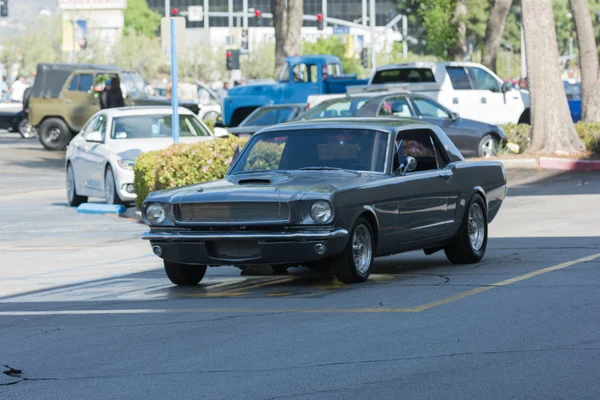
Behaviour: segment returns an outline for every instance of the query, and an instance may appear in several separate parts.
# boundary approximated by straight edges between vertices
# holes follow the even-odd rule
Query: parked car
[[[198,102],[199,110],[198,115],[201,120],[205,121],[212,120],[216,120],[221,117],[222,110],[221,101],[218,94],[207,85],[200,81],[196,81],[196,85],[198,86]]]
[[[253,112],[241,123],[236,127],[227,129],[230,134],[242,137],[249,137],[256,132],[265,127],[290,121],[294,119],[305,110],[306,104],[285,104],[283,105],[272,105],[260,107]]]
[[[252,111],[261,106],[272,104],[306,103],[309,95],[336,93],[345,93],[348,86],[366,84],[368,80],[358,80],[355,75],[344,75],[342,69],[341,62],[338,57],[325,55],[306,55],[286,58],[286,65],[277,81],[236,86],[229,90],[223,106],[223,121],[225,126],[232,127],[239,125]]]
[[[134,179],[133,166],[138,155],[144,152],[166,148],[173,144],[171,124],[172,119],[170,107],[127,107],[103,110],[93,115],[80,132],[69,145],[66,154],[67,197],[70,205],[77,206],[87,201],[89,197],[101,197],[109,204],[119,204],[135,200],[136,196],[133,185]],[[179,108],[180,133],[180,143],[192,143],[216,138],[192,111],[184,108]]]
[[[7,130],[10,132],[17,132],[24,138],[34,138],[36,134],[34,129],[31,126],[28,121],[27,115],[23,108],[23,104],[18,102],[13,102],[9,100],[0,100],[0,130]]]
[[[29,102],[29,119],[32,126],[38,130],[40,142],[47,150],[60,150],[65,148],[76,133],[80,131],[86,121],[100,109],[99,99],[103,85],[106,81],[116,77],[120,78],[125,104],[131,106],[171,105],[171,101],[165,98],[147,96],[145,92],[146,83],[139,73],[108,65],[39,63],[37,69],[37,73]],[[199,109],[196,103],[181,102],[180,104],[196,113]]]
[[[257,132],[244,147],[223,180],[154,192],[143,202],[142,216],[151,229],[141,237],[150,241],[154,253],[163,259],[168,278],[177,285],[193,285],[202,280],[208,266],[269,264],[281,269],[302,264],[316,270],[332,269],[339,281],[348,283],[365,281],[369,276],[374,257],[421,249],[428,255],[443,249],[451,262],[461,264],[479,262],[485,254],[489,222],[493,221],[506,195],[506,178],[502,164],[494,161],[467,162],[441,128],[414,120],[383,118],[348,118],[281,124]]]
[[[505,82],[483,65],[469,62],[417,62],[415,63],[395,64],[378,67],[371,77],[367,86],[353,86],[348,88],[348,93],[357,93],[367,91],[381,91],[382,89],[399,88],[426,95],[453,111],[458,113],[466,118],[492,124],[519,123],[530,123],[530,106],[529,95],[528,91],[514,90],[510,82]],[[325,100],[311,98],[309,101],[311,108],[319,101]]]
[[[345,117],[370,117],[389,116],[413,118],[434,124],[442,128],[460,150],[463,155],[487,158],[496,154],[501,144],[506,142],[507,138],[502,128],[498,126],[463,118],[435,101],[422,95],[399,91],[399,92],[385,92],[348,95],[323,102],[299,116],[300,119],[308,120],[320,118]]]

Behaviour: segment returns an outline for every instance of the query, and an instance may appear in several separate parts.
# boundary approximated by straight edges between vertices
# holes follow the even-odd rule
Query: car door
[[[420,96],[412,96],[410,100],[419,118],[424,121],[434,124],[442,128],[445,132],[464,155],[475,155],[478,143],[479,135],[469,124],[464,123],[458,114],[452,115],[451,111],[447,109],[438,103],[430,99]]]
[[[79,134],[70,142],[67,154],[73,170],[75,179],[75,183],[78,194],[83,195],[87,195],[87,181],[88,179],[86,169],[87,168],[86,161],[85,149],[88,145],[88,144],[85,138],[86,133],[92,132],[95,127],[97,121],[96,116],[87,122]]]
[[[63,103],[64,116],[71,128],[76,131],[80,130],[88,119],[98,111],[100,110],[99,101],[95,94],[94,87],[94,74],[90,72],[77,72],[72,74],[65,86],[61,95],[61,99]]]
[[[510,96],[506,96],[501,90],[501,82],[483,69],[478,67],[467,67],[468,72],[474,85],[472,92],[475,96],[479,109],[479,118],[473,118],[480,121],[493,124],[505,123],[511,120],[513,114],[518,113],[518,111],[515,107],[516,105]]]
[[[107,116],[104,114],[98,114],[96,121],[94,131],[100,133],[101,138],[101,142],[89,142],[86,151],[86,162],[87,166],[86,170],[88,175],[88,187],[95,192],[100,193],[104,193],[104,175],[107,158],[106,138],[107,128]]]
[[[403,175],[399,176],[397,188],[398,198],[398,231],[403,241],[409,242],[417,240],[422,240],[445,236],[451,228],[453,220],[451,203],[456,196],[452,188],[452,170],[444,168],[447,163],[441,158],[440,145],[436,143],[434,133],[428,129],[420,129],[416,130],[402,131],[397,135],[396,142],[398,146],[402,143],[404,159],[409,156],[414,157],[417,161],[416,169]]]
[[[446,70],[453,89],[450,93],[440,97],[439,102],[450,110],[458,113],[462,116],[470,119],[481,120],[480,111],[480,104],[476,100],[475,94],[473,92],[473,84],[466,69],[461,66],[447,66]]]

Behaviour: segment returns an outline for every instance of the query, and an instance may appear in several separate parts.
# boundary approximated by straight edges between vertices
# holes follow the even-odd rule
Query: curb
[[[525,159],[502,159],[498,160],[503,164],[505,169],[536,169],[539,167],[537,159],[533,158],[527,158]]]
[[[92,203],[84,203],[77,207],[77,212],[84,214],[114,214],[119,215],[125,212],[125,207],[122,205],[115,205]]]
[[[591,172],[596,172],[600,171],[600,160],[581,160],[567,159],[547,157],[539,157],[539,164],[540,168],[545,169],[563,170],[568,171]]]

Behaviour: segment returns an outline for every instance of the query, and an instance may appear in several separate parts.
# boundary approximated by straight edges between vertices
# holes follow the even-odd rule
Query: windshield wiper
[[[232,175],[255,173],[262,173],[266,172],[270,173],[274,172],[277,173],[290,174],[290,172],[286,170],[278,170],[260,169],[256,169],[252,170],[246,170],[237,172]]]
[[[360,172],[353,170],[340,168],[336,167],[316,166],[314,167],[303,167],[298,169],[301,170],[327,170],[342,171],[346,172],[353,173],[360,176],[361,174]]]

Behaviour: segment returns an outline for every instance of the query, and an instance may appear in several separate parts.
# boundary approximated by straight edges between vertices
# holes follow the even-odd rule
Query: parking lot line
[[[259,288],[293,281],[299,279],[298,277],[293,276],[277,279],[273,279],[266,282],[252,283],[250,279],[244,283],[240,286],[230,290],[227,290],[220,292],[187,294],[183,297],[236,297],[248,294],[247,290]]]

